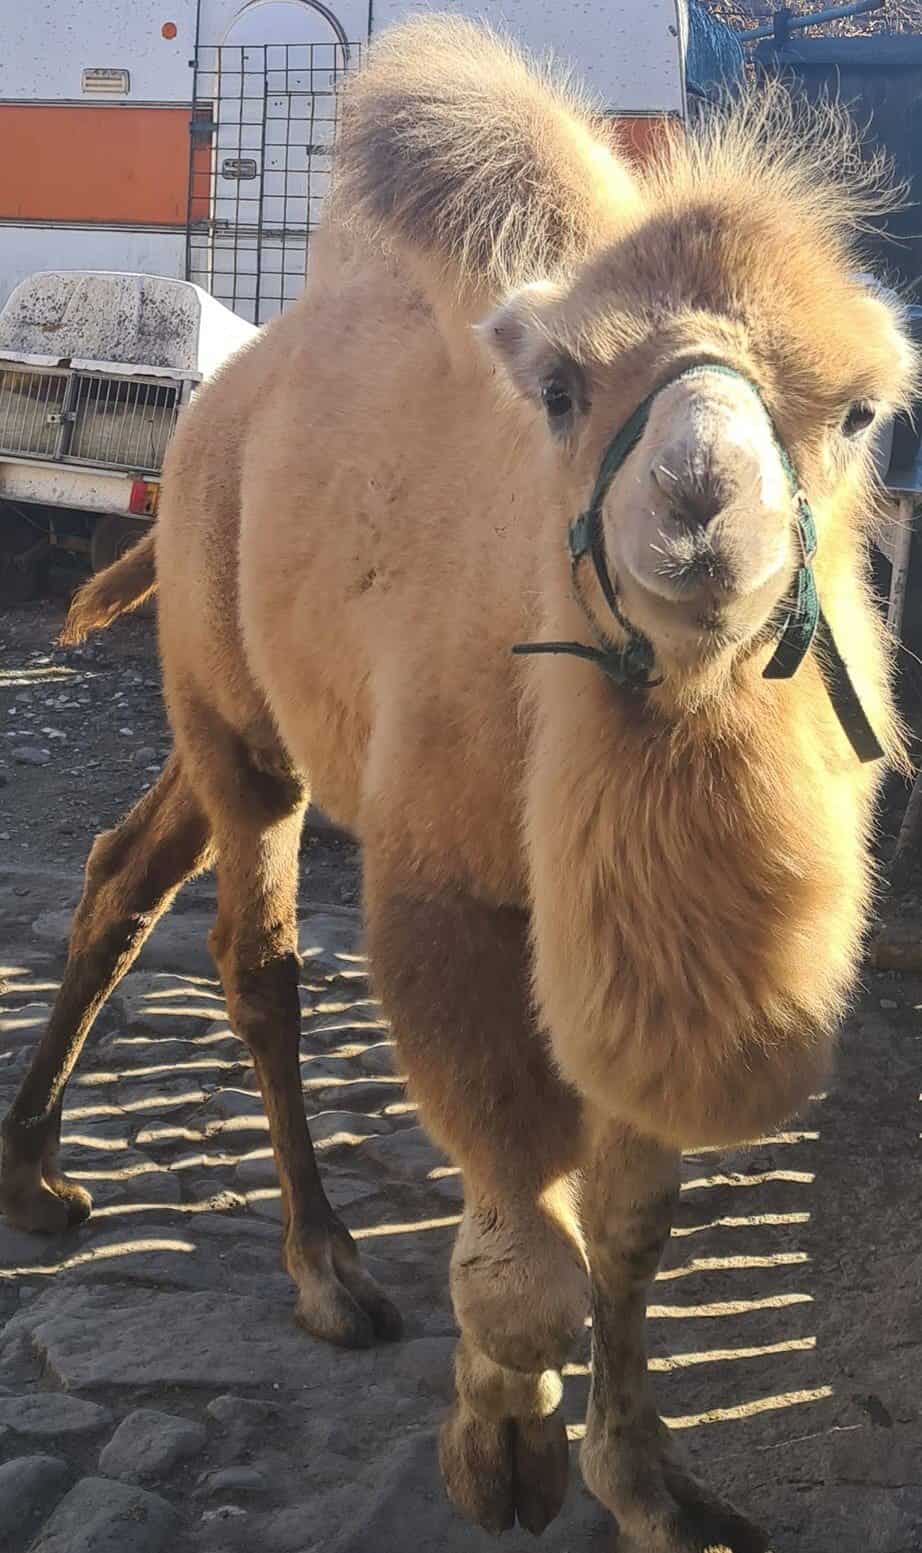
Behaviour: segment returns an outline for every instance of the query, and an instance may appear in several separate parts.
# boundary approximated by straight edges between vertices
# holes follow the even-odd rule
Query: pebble
[[[158,757],[157,750],[151,746],[141,746],[135,750],[132,757],[135,763],[139,765],[149,765],[157,761]]]
[[[207,1475],[201,1480],[204,1490],[210,1493],[252,1494],[261,1494],[266,1492],[269,1486],[265,1477],[258,1469],[245,1466],[235,1466],[216,1471]]]
[[[7,1425],[21,1435],[35,1439],[54,1439],[60,1437],[77,1437],[95,1433],[110,1422],[111,1414],[108,1409],[88,1401],[64,1394],[39,1392],[31,1395],[0,1398],[0,1423]]]
[[[879,1005],[882,1010],[894,1010],[898,1009],[899,1005],[897,1001],[884,998],[880,1000]]]
[[[104,1478],[88,1477],[81,1480],[62,1500],[32,1547],[31,1553],[157,1553],[174,1542],[179,1528],[178,1518],[170,1505],[160,1496]]]
[[[246,1510],[238,1506],[230,1504],[225,1504],[214,1509],[202,1512],[201,1522],[208,1523],[229,1521],[246,1517]]]
[[[187,1460],[199,1453],[207,1443],[207,1432],[204,1426],[194,1421],[151,1409],[138,1409],[127,1416],[119,1426],[109,1443],[100,1454],[99,1465],[101,1473],[134,1482],[161,1477],[179,1462]]]
[[[0,1529],[14,1526],[26,1531],[38,1514],[47,1514],[65,1491],[70,1475],[65,1462],[55,1457],[39,1455],[15,1458],[0,1465]]]
[[[12,750],[12,757],[18,764],[36,767],[48,764],[52,758],[49,750],[34,746],[21,746]]]

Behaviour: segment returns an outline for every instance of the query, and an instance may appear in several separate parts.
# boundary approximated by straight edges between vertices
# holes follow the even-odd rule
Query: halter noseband
[[[768,418],[793,501],[801,558],[785,603],[785,613],[776,647],[762,674],[767,679],[791,679],[814,642],[820,649],[819,666],[832,706],[860,762],[880,759],[884,753],[864,712],[819,601],[812,566],[817,547],[816,528],[810,504],[800,484],[790,456],[780,440],[760,392],[749,377],[726,363],[695,364],[666,379],[644,400],[614,436],[603,457],[588,507],[568,527],[568,550],[573,591],[597,644],[595,648],[578,642],[517,643],[511,650],[516,654],[563,654],[595,663],[615,685],[636,692],[650,690],[662,681],[651,677],[656,657],[651,641],[625,618],[607,565],[602,528],[602,508],[613,481],[644,434],[654,402],[667,387],[709,371],[745,382],[756,394]],[[585,601],[579,583],[580,564],[588,555],[606,604],[625,635],[623,644],[614,643],[600,628]]]

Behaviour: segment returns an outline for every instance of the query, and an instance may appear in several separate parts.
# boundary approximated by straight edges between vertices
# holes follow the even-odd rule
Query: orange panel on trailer
[[[191,107],[161,108],[128,106],[0,104],[0,144],[5,152],[0,160],[0,220],[184,225],[186,220],[189,174]]]

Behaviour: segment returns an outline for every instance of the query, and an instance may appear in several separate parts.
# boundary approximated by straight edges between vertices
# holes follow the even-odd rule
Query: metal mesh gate
[[[67,369],[38,370],[26,367],[0,369],[0,453],[57,462],[82,463],[129,471],[159,473],[168,442],[175,427],[179,406],[179,384],[159,380],[71,371]]]
[[[201,46],[197,52],[187,229],[187,277],[256,325],[280,313],[303,289],[311,232],[317,224],[330,181],[338,83],[359,57],[360,45],[326,43]]]

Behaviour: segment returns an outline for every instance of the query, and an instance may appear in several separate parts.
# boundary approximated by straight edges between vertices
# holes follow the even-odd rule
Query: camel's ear
[[[548,281],[538,281],[523,286],[506,299],[501,306],[476,327],[476,331],[517,390],[526,397],[536,399],[540,397],[542,382],[561,354],[549,336],[547,326],[548,313],[561,294],[559,288]]]
[[[864,338],[865,350],[870,341],[874,341],[877,347],[879,386],[880,397],[892,408],[908,406],[922,383],[922,357],[913,340],[907,312],[899,296],[878,284],[871,281],[867,294],[861,299],[867,322]]]

